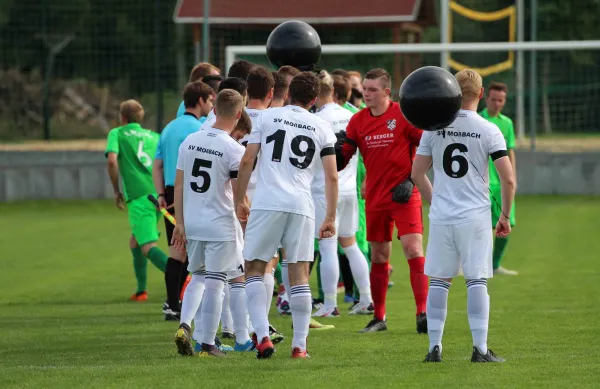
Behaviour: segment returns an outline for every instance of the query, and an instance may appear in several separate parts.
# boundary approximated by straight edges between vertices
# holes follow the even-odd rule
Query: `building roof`
[[[261,24],[272,25],[281,23],[288,20],[300,20],[313,24],[363,24],[405,22],[414,22],[418,21],[422,0],[280,0],[214,0],[210,2],[209,18],[210,24]],[[203,16],[204,0],[178,0],[174,13],[174,22],[179,23],[203,23]]]

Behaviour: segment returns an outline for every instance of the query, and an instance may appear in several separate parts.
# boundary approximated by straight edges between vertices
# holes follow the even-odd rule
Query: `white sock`
[[[243,282],[234,282],[230,284],[230,291],[229,296],[233,322],[233,330],[235,334],[237,343],[244,344],[249,340],[248,325],[248,317],[246,305],[246,301],[245,286]]]
[[[320,270],[322,287],[324,295],[324,306],[329,309],[337,307],[337,286],[339,279],[340,272],[337,251],[337,239],[325,239],[319,241],[319,249],[321,257],[321,266]]]
[[[205,293],[203,293],[203,296],[201,300],[197,310],[194,317],[194,331],[192,336],[196,341],[201,343],[202,335],[202,328],[200,324],[201,322],[201,315],[203,302]]]
[[[266,295],[267,295],[266,310],[267,315],[269,314],[272,303],[272,299],[275,283],[274,275],[270,272],[264,274],[263,281],[265,285]]]
[[[487,279],[471,279],[466,281],[467,287],[467,305],[469,325],[472,333],[473,340],[473,344],[481,353],[486,354],[487,352],[487,338],[489,319],[489,296],[487,292]]]
[[[289,276],[288,265],[286,261],[284,259],[281,264],[282,271],[281,272],[282,279],[285,289],[289,296],[289,294],[291,286],[290,287]]]
[[[293,332],[292,349],[298,347],[306,351],[306,342],[309,331],[312,307],[311,291],[309,285],[305,284],[291,287],[290,300],[290,306],[293,324]]]
[[[221,329],[233,330],[233,321],[231,312],[229,304],[230,299],[229,294],[229,288],[223,288],[223,302],[220,320],[221,320]]]
[[[202,329],[202,337],[201,342],[210,345],[214,345],[214,341],[218,328],[222,307],[223,292],[226,282],[226,274],[217,272],[207,272],[205,279],[205,292],[201,309],[201,318],[200,325]]]
[[[445,322],[447,314],[447,305],[449,289],[451,285],[451,283],[431,277],[430,282],[426,308],[429,343],[429,351],[431,352],[435,346],[440,346],[440,353],[442,349],[442,339]]]
[[[262,277],[254,276],[248,278],[247,276],[245,288],[247,300],[247,307],[251,322],[254,328],[259,343],[265,337],[269,337],[269,323],[265,308],[267,298],[266,297],[266,291]]]
[[[187,286],[184,295],[182,303],[180,324],[184,323],[191,327],[191,323],[199,308],[205,288],[205,272],[192,274],[191,280]]]
[[[370,279],[370,275],[367,260],[363,253],[359,249],[358,245],[355,242],[353,245],[343,248],[343,250],[348,259],[352,274],[360,293],[360,302],[365,305],[369,306],[372,302]]]

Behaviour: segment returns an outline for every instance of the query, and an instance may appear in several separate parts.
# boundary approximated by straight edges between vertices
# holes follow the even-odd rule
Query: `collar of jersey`
[[[331,103],[328,103],[324,105],[319,108],[318,112],[320,112],[326,108],[331,107],[335,107],[335,105],[338,105],[334,102],[329,102]]]
[[[227,133],[227,131],[222,129],[211,126],[209,129],[209,130],[213,130],[222,132]]]
[[[123,129],[127,129],[142,128],[140,123],[130,123],[128,124],[124,125],[120,128]]]
[[[308,112],[309,111],[304,108],[296,105],[293,105],[289,104],[291,105],[287,105],[284,107],[288,109],[297,108],[304,111]]]

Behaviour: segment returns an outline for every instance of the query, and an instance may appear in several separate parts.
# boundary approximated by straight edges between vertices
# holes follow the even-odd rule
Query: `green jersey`
[[[508,150],[515,149],[515,138],[513,122],[510,118],[500,113],[496,116],[490,118],[487,108],[480,112],[480,116],[492,123],[497,125],[504,137]],[[500,180],[494,164],[490,157],[489,162],[489,182],[490,190],[495,191],[501,190]]]
[[[153,157],[155,156],[159,138],[159,134],[143,128],[137,123],[132,123],[124,126],[112,129],[108,135],[107,144],[105,154],[112,152],[117,154],[120,174],[122,178],[124,190],[124,194],[126,201],[150,194],[155,193],[152,176]]]

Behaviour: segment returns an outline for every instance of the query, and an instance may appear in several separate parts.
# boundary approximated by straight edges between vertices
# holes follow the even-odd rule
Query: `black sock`
[[[346,255],[339,255],[339,260],[340,270],[343,280],[346,295],[353,295],[354,282],[351,270],[348,259]]]
[[[181,288],[180,285],[180,280],[182,269],[184,264],[170,257],[169,257],[166,265],[165,274],[165,281],[167,292],[167,299],[169,306],[172,311],[180,312],[180,305],[179,300]]]
[[[188,273],[187,269],[189,263],[187,259],[187,257],[184,263],[183,263],[181,268],[180,283],[180,291],[182,290],[188,275],[189,275],[189,271]]]

